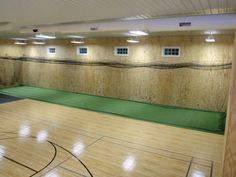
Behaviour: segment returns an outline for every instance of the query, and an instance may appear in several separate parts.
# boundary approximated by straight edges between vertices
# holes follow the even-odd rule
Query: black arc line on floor
[[[12,162],[17,163],[17,164],[22,166],[35,172],[35,173],[29,176],[29,177],[33,177],[34,176],[48,167],[55,159],[57,155],[57,150],[56,146],[62,149],[68,153],[72,156],[85,168],[88,173],[89,173],[90,177],[93,177],[93,175],[86,165],[76,156],[67,149],[60,145],[55,143],[48,140],[45,141],[52,145],[54,149],[54,153],[53,157],[47,165],[46,165],[41,169],[37,171],[38,170],[34,170],[34,169],[23,164],[18,162],[13,159],[3,156],[5,158],[12,161]],[[0,141],[3,140],[12,139],[16,139],[29,138],[36,139],[36,137],[34,136],[28,136],[26,137],[8,137],[0,139]],[[18,133],[9,132],[9,134],[16,134]]]
[[[17,161],[13,159],[3,155],[4,158],[19,165],[24,167],[28,169],[37,173],[37,170],[34,169],[28,166]]]
[[[31,177],[37,174],[45,169],[53,162],[57,155],[57,150],[54,144],[53,143],[49,143],[53,146],[54,150],[54,155],[50,162],[45,166],[34,174],[29,177]],[[36,137],[35,136],[35,138],[36,138]],[[48,141],[47,140],[47,142],[48,142]]]

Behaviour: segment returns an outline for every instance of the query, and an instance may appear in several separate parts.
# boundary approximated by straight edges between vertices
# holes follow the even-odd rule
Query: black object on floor
[[[24,98],[14,97],[16,96],[11,96],[3,94],[0,94],[0,104],[10,102],[20,100]]]

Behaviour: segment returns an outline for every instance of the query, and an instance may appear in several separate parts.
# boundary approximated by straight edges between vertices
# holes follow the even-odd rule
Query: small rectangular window
[[[77,50],[77,55],[87,55],[88,53],[88,48],[86,47],[78,47]]]
[[[129,54],[129,48],[127,47],[115,47],[114,55],[117,56],[128,56]]]
[[[163,47],[162,50],[162,56],[165,57],[180,57],[180,47]]]
[[[49,47],[48,50],[48,54],[56,54],[56,48],[54,47]]]

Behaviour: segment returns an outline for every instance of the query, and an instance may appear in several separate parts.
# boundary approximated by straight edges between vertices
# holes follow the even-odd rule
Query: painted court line
[[[38,171],[28,166],[17,161],[13,159],[3,155],[4,158],[14,163],[26,168],[37,173]]]
[[[192,164],[193,158],[192,158],[189,164],[189,166],[187,170],[186,177],[188,177],[190,169]]]
[[[164,149],[159,148],[150,146],[137,143],[126,141],[128,140],[125,140],[113,137],[104,135],[96,132],[96,134],[102,136],[100,137],[104,137],[100,140],[105,141],[104,138],[108,138],[121,141],[129,144],[133,144],[141,146],[150,148],[155,150],[159,150],[165,152],[173,154],[177,154],[181,156],[185,156],[185,157],[189,158],[189,161],[186,162],[189,162],[192,157],[192,156],[187,155],[177,152],[171,151]],[[77,131],[79,131],[73,127],[66,125],[64,125],[64,127],[68,127],[68,129],[59,127],[60,126],[57,126],[59,130],[60,129],[64,129],[68,131],[71,131],[69,130],[73,129]],[[200,157],[193,157],[196,159],[201,159],[209,162],[210,164],[212,161],[208,159],[198,158]],[[93,132],[81,129],[78,129],[81,131],[88,132],[86,133],[93,134]],[[95,137],[85,134],[82,134],[81,133],[81,132],[78,133],[81,135],[90,137],[95,138]],[[206,166],[206,165],[194,162],[192,163],[200,165],[203,166],[205,166],[210,168],[210,166]],[[136,149],[142,151],[144,151],[145,153],[145,151],[141,149]],[[150,152],[148,153],[152,153],[154,152]],[[122,147],[122,144],[118,144],[121,145]],[[50,122],[49,120],[48,122]],[[112,143],[114,143],[113,141]],[[161,155],[160,153],[159,155]]]
[[[88,177],[88,176],[81,174],[75,171],[62,166],[59,166],[59,168],[63,169],[70,172],[83,177]]]
[[[65,162],[72,158],[72,156],[71,156],[67,158],[53,167],[53,168],[47,170],[38,177],[42,177],[46,174],[52,171],[58,167]]]

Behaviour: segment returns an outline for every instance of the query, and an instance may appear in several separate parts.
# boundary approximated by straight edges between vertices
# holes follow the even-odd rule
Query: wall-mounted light
[[[23,38],[12,38],[12,40],[15,40],[14,44],[19,45],[27,45],[27,39]]]
[[[207,42],[212,42],[210,43],[215,42],[215,39],[211,31],[210,34],[205,40]]]
[[[128,39],[127,42],[130,43],[139,43],[139,41],[135,39]]]
[[[149,35],[147,32],[135,30],[132,30],[128,32],[133,36],[145,36]]]
[[[215,42],[215,38],[213,36],[209,36],[204,40],[207,42]]]
[[[70,41],[72,44],[84,44],[85,43],[83,39],[86,37],[82,36],[74,35],[69,35],[68,37],[73,39]]]
[[[84,36],[72,35],[67,36],[70,38],[77,39],[81,39],[86,38]]]
[[[127,42],[130,43],[139,43],[140,41],[136,38],[138,37],[129,37],[131,38],[127,39]]]
[[[27,42],[25,41],[15,41],[14,44],[19,45],[27,45]]]
[[[45,43],[46,42],[41,40],[40,42],[40,40],[36,41],[38,40],[31,42],[36,45],[44,45]]]
[[[56,39],[56,37],[54,36],[47,35],[39,34],[34,35],[36,36],[36,38],[50,39]]]
[[[84,44],[85,42],[83,40],[79,39],[78,39],[71,40],[71,43],[76,44]]]

